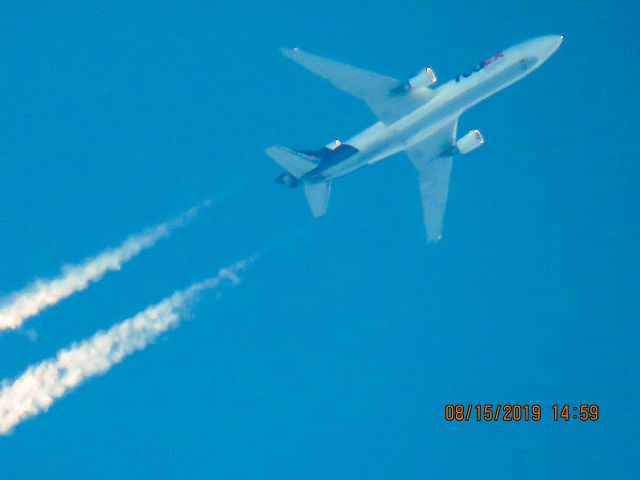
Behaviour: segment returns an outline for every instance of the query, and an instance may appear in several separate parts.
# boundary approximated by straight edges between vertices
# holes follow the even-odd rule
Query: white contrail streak
[[[38,314],[44,309],[54,305],[75,293],[86,289],[90,283],[98,281],[109,271],[119,270],[123,264],[144,250],[153,246],[161,239],[168,237],[174,229],[182,226],[204,206],[209,206],[212,202],[206,201],[200,205],[193,207],[183,214],[172,220],[158,225],[142,233],[130,236],[118,247],[104,251],[96,256],[85,260],[81,264],[64,267],[60,275],[54,279],[37,280],[19,291],[9,294],[0,300],[0,330],[17,329],[29,318]]]
[[[58,352],[56,357],[31,366],[19,377],[10,383],[4,380],[0,393],[0,434],[7,434],[18,424],[24,420],[48,409],[53,402],[90,377],[105,373],[113,366],[135,351],[142,350],[161,334],[169,329],[177,326],[187,305],[199,292],[216,287],[227,278],[234,285],[239,282],[237,273],[255,261],[257,254],[220,270],[216,276],[177,292],[169,297],[105,331],[99,331],[93,336]]]

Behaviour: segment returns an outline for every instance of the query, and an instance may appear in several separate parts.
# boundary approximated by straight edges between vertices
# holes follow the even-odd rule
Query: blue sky
[[[599,2],[343,2],[318,2],[96,2],[24,2],[0,7],[0,132],[0,292],[12,292],[38,277],[54,276],[63,264],[79,261],[222,191],[221,201],[190,225],[95,285],[31,320],[22,331],[0,335],[0,378],[15,378],[29,365],[126,317],[268,244],[276,246],[242,276],[241,286],[203,296],[183,325],[101,377],[94,378],[0,441],[0,478],[424,478],[637,478],[638,469],[638,306],[640,145],[634,132],[640,100],[637,91],[640,11],[632,0],[605,7]],[[511,44],[551,32],[566,35],[561,49],[535,73],[462,116],[460,130],[481,129],[486,146],[455,162],[442,243],[425,247],[414,167],[398,156],[335,182],[328,216],[313,222],[301,193],[272,183],[279,170],[262,152],[273,143],[312,149],[352,134],[375,120],[365,106],[279,56],[278,47],[294,46],[403,79],[430,64],[443,82]],[[540,403],[546,416],[541,423],[445,423],[444,404],[455,403]],[[598,403],[602,413],[597,423],[552,422],[550,406],[556,403]]]

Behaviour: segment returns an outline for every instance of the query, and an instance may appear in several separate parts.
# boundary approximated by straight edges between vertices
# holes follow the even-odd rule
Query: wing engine
[[[407,81],[410,88],[427,87],[434,85],[438,81],[435,73],[431,67],[427,67],[422,69],[419,73]]]
[[[484,138],[479,130],[471,130],[457,141],[455,147],[457,151],[462,154],[466,154],[474,150],[484,144]]]
[[[437,78],[434,71],[431,67],[422,68],[422,70],[405,82],[391,90],[391,93],[400,94],[423,87],[427,88],[437,83]]]

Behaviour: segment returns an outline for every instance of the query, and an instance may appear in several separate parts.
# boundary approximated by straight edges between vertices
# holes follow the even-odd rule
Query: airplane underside
[[[318,150],[293,150],[279,145],[266,149],[266,154],[286,170],[275,179],[277,184],[287,184],[291,189],[303,184],[307,201],[314,216],[319,217],[327,211],[332,180],[400,152],[406,153],[417,172],[425,231],[429,242],[438,242],[442,237],[442,228],[454,155],[470,153],[483,144],[485,140],[477,129],[457,138],[458,117],[470,107],[517,81],[539,67],[562,44],[563,36],[548,35],[522,43],[482,61],[470,72],[461,74],[438,88],[431,88],[437,80],[432,68],[425,68],[406,82],[304,52],[298,49],[282,49],[284,55],[349,94],[364,101],[379,119],[377,123],[343,143],[337,140]]]

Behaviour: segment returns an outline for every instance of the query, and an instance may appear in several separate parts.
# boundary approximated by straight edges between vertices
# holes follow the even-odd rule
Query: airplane
[[[278,145],[267,149],[266,154],[286,171],[275,179],[277,184],[285,184],[292,188],[302,184],[313,216],[317,218],[326,214],[333,180],[398,153],[405,152],[417,170],[427,242],[437,242],[441,239],[453,157],[458,154],[467,154],[483,144],[484,138],[479,130],[472,130],[461,137],[457,137],[458,118],[469,108],[526,76],[547,60],[559,47],[564,39],[563,35],[548,35],[529,40],[504,50],[477,64],[471,71],[459,75],[437,88],[432,87],[437,81],[434,70],[428,66],[405,82],[393,78],[311,54],[298,49],[282,49],[283,55],[330,82],[339,89],[364,101],[378,118],[378,122],[345,141],[335,140],[317,150],[294,150]]]

